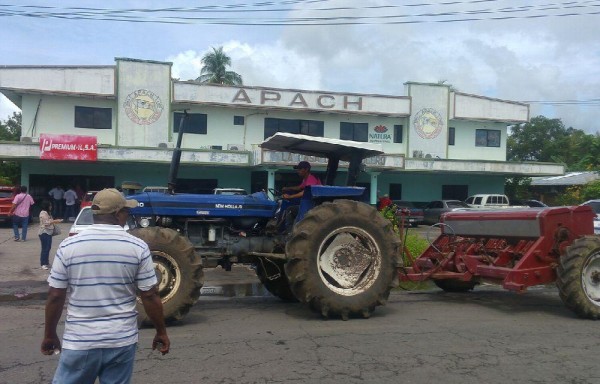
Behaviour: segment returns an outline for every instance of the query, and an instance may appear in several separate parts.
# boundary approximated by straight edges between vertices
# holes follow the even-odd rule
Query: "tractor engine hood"
[[[127,197],[138,201],[138,207],[131,210],[132,215],[150,215],[192,217],[230,217],[234,218],[245,217],[259,217],[268,218],[272,217],[277,207],[277,203],[268,199],[264,192],[259,192],[249,195],[226,195],[204,194],[168,194],[156,192],[146,192]]]

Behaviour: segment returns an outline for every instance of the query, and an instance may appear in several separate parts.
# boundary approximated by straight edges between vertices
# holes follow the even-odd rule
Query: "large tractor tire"
[[[383,218],[375,208],[363,203],[347,200],[337,200],[321,204],[310,211],[295,226],[286,247],[288,261],[285,265],[286,274],[290,282],[291,290],[300,301],[306,303],[315,311],[326,317],[340,316],[343,320],[360,316],[368,318],[378,305],[385,305],[391,289],[399,284],[397,270],[401,265],[400,252],[400,239],[393,231],[391,222]]]
[[[298,301],[296,297],[291,290],[289,282],[285,273],[284,262],[280,261],[275,261],[263,258],[260,258],[256,264],[256,272],[260,281],[267,290],[272,294],[285,301]]]
[[[132,229],[131,234],[145,241],[149,246],[153,259],[158,282],[158,290],[162,302],[165,321],[169,323],[182,319],[198,299],[203,282],[203,271],[200,257],[196,254],[193,246],[189,240],[172,229],[156,227]],[[142,304],[138,301],[139,322],[144,325],[151,324]]]
[[[475,281],[464,281],[456,279],[438,279],[433,281],[437,286],[446,292],[458,292],[460,293],[469,291],[474,289],[474,287],[479,283]]]
[[[595,236],[587,236],[576,240],[567,248],[566,254],[561,257],[557,272],[558,276],[556,283],[562,300],[567,307],[576,313],[579,317],[596,320],[600,318],[600,238]]]

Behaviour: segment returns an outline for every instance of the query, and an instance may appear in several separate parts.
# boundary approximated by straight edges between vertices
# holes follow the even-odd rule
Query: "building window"
[[[236,125],[244,125],[245,120],[244,116],[234,116],[233,120],[233,124]]]
[[[500,130],[477,129],[476,132],[476,146],[491,147],[500,147],[500,136],[501,138]]]
[[[112,109],[110,108],[84,107],[80,106],[75,106],[74,126],[77,128],[108,129],[112,129]]]
[[[307,120],[289,119],[269,118],[265,118],[264,125],[264,137],[265,139],[273,135],[278,132],[282,132],[307,135],[311,136],[320,137],[324,136],[324,121]]]
[[[362,142],[368,142],[368,123],[358,123],[340,122],[340,139],[347,140],[357,141]]]
[[[464,201],[468,196],[468,185],[442,185],[442,199],[451,200],[457,200]]]
[[[394,143],[402,143],[403,141],[403,125],[394,125]]]
[[[207,134],[207,115],[205,114],[190,113],[186,119],[184,129],[184,133],[201,134]],[[173,128],[174,132],[179,132],[179,126],[184,116],[183,113],[176,112],[174,115],[173,124]]]
[[[455,144],[455,128],[453,127],[449,127],[448,144],[450,146],[454,146]]]
[[[389,185],[389,195],[390,199],[395,200],[401,200],[402,198],[402,184],[398,184],[392,183],[390,184]]]

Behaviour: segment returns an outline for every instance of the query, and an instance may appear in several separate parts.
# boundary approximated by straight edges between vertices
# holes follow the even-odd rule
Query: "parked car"
[[[469,205],[459,200],[434,200],[427,204],[424,209],[424,223],[427,224],[432,225],[440,222],[441,215],[447,212],[459,210],[465,210],[470,209]]]
[[[591,206],[596,215],[596,217],[594,220],[594,233],[596,234],[600,234],[600,199],[596,199],[594,200],[590,200],[583,203],[580,205],[584,205]]]
[[[69,236],[73,236],[79,233],[93,224],[93,215],[90,206],[86,206],[81,209],[74,222],[69,230]],[[91,205],[91,199],[90,202]],[[82,204],[83,206],[83,201]]]
[[[473,208],[489,210],[490,209],[517,208],[527,208],[527,205],[516,205],[510,204],[509,200],[507,196],[502,194],[477,194],[468,197],[465,202]]]
[[[511,206],[524,206],[538,208],[542,208],[547,207],[549,206],[540,201],[532,199],[527,199],[523,200],[513,199],[515,200],[511,200]]]
[[[10,217],[8,214],[12,206],[12,202],[14,198],[15,187],[5,186],[0,186],[0,222],[4,221],[8,221]]]
[[[84,196],[81,202],[80,208],[91,206],[92,204],[93,199],[98,191],[88,191]]]
[[[89,226],[94,224],[93,218],[93,214],[90,206],[82,208],[77,216],[70,229],[68,235],[73,236],[78,234],[89,227]],[[127,230],[129,229],[129,225],[126,224],[124,228]]]
[[[409,216],[405,217],[405,221],[411,226],[418,226],[419,224],[423,224],[424,220],[424,213],[422,208],[418,208],[414,203],[408,201],[400,200],[393,200],[393,204],[394,204],[399,208],[405,208],[410,211]],[[399,211],[396,215],[402,215]]]

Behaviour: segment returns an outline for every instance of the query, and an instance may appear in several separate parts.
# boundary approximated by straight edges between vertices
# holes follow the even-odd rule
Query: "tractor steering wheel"
[[[273,188],[268,188],[267,190],[270,195],[274,197],[272,198],[276,201],[280,200],[282,195],[282,193],[280,190]]]

